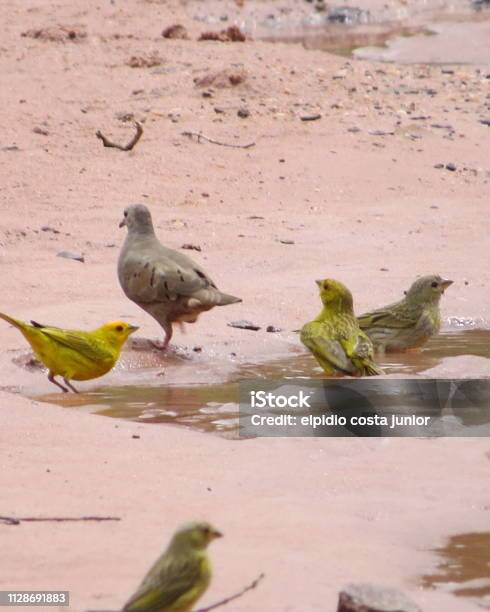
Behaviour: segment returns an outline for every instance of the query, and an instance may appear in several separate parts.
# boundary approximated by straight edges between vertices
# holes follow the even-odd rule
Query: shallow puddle
[[[102,387],[92,392],[73,394],[51,394],[36,399],[72,408],[79,408],[101,415],[151,423],[168,423],[234,438],[238,436],[238,383],[250,379],[276,380],[281,379],[311,379],[320,380],[325,377],[313,357],[305,352],[269,362],[252,364],[237,364],[236,369],[228,373],[226,381],[212,384],[169,384],[155,374],[155,384]],[[490,330],[466,329],[444,332],[429,342],[422,351],[386,355],[378,361],[387,374],[415,375],[434,367],[448,357],[468,355],[490,358]],[[481,419],[474,413],[466,424],[481,424]],[[179,368],[196,368],[191,361],[183,364]],[[471,373],[465,372],[462,377],[471,377]],[[475,400],[481,404],[481,396]],[[191,369],[188,378],[192,377]]]
[[[373,13],[362,11],[361,17],[342,22],[325,16],[303,24],[286,24],[271,31],[260,27],[257,32],[259,38],[272,42],[301,43],[306,49],[326,51],[338,55],[360,59],[411,64],[419,63],[436,64],[487,64],[489,51],[488,36],[490,29],[490,5],[486,3],[456,3],[431,10],[410,10],[410,6],[404,6],[401,11],[384,10]]]
[[[434,550],[442,559],[434,573],[423,576],[421,583],[424,588],[438,588],[448,591],[457,596],[475,598],[480,608],[490,609],[490,532],[473,533],[459,534],[450,538],[446,547]]]

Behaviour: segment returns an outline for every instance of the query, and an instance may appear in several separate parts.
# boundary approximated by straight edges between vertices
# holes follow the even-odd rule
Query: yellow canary
[[[382,374],[382,370],[373,361],[373,344],[366,334],[360,329],[353,311],[353,300],[351,292],[340,282],[330,279],[315,281],[319,286],[323,309],[316,319],[304,325],[301,331],[301,341],[313,354],[320,365],[328,375],[364,375],[368,376]]]
[[[123,607],[122,612],[191,612],[194,605],[207,589],[211,579],[211,566],[206,551],[208,544],[216,538],[222,537],[221,533],[206,522],[186,524],[175,533],[167,549],[150,569],[137,591]]]
[[[30,325],[0,312],[0,317],[19,329],[31,346],[36,356],[49,370],[48,379],[67,393],[69,387],[73,392],[78,392],[69,381],[74,380],[88,380],[100,377],[110,371],[117,362],[122,348],[127,339],[138,327],[122,321],[109,322],[93,331],[68,330],[45,326],[32,321]],[[62,376],[67,388],[55,380],[54,376]]]

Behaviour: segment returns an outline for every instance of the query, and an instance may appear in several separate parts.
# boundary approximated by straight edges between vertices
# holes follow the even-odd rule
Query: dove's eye
[[[438,287],[438,283],[435,281],[434,280],[431,284],[432,289],[433,288],[437,288]]]
[[[127,217],[128,215],[127,211],[124,211],[124,217]]]

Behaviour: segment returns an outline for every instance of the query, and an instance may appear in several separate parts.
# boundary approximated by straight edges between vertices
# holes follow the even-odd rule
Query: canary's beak
[[[119,224],[119,228],[121,228],[127,225],[126,220],[124,217],[123,219]]]
[[[447,289],[454,281],[446,279],[444,279],[441,281],[441,285],[443,289],[443,291]]]
[[[139,329],[139,326],[131,325],[129,327],[129,333],[131,334],[135,332]]]
[[[220,531],[213,529],[211,535],[213,540],[214,539],[223,537],[223,535]]]
[[[319,286],[317,287],[321,287],[322,281],[323,280],[315,280],[315,283]]]

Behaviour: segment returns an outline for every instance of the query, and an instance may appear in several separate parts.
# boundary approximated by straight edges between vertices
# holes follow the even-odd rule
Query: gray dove
[[[128,234],[121,250],[118,262],[118,278],[125,295],[158,321],[165,331],[165,338],[163,344],[157,346],[164,350],[172,339],[172,323],[192,323],[196,321],[201,312],[220,306],[241,302],[240,298],[220,292],[213,281],[201,267],[185,255],[162,245],[156,237],[150,212],[142,203],[126,207],[120,227],[127,226]]]

